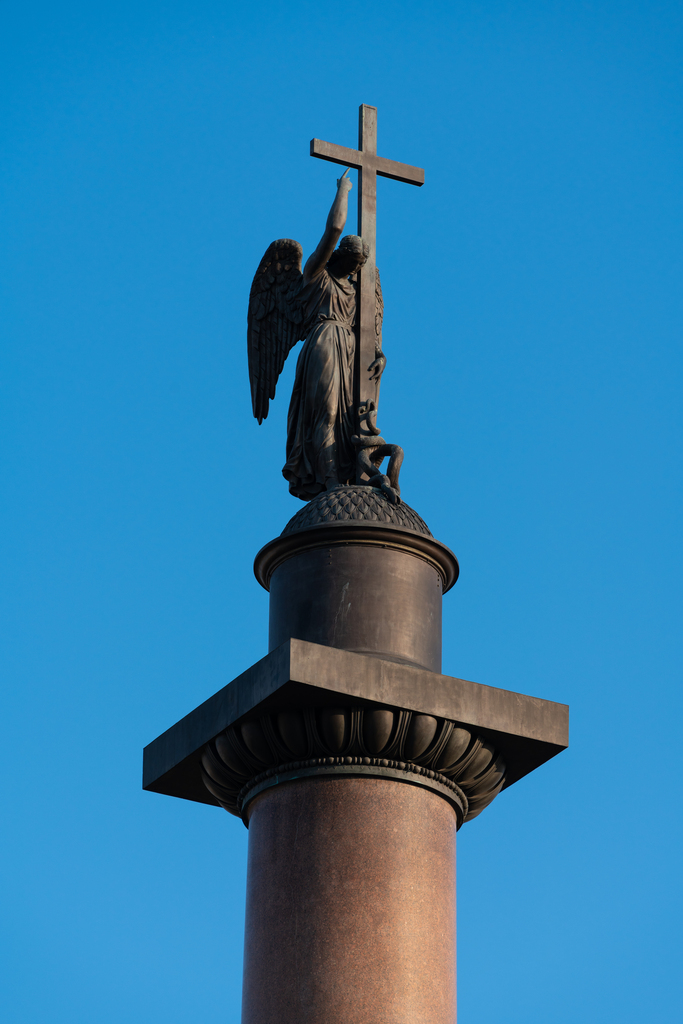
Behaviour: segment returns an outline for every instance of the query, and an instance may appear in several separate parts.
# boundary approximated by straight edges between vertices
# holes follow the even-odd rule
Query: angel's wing
[[[287,356],[293,345],[303,337],[304,313],[298,298],[303,280],[301,269],[302,259],[302,246],[292,239],[279,239],[271,244],[262,258],[251,287],[248,312],[248,360],[253,412],[259,424],[267,417],[270,399],[274,398],[276,386]]]
[[[375,321],[376,349],[381,351],[382,339],[382,331],[384,306],[379,271],[376,266],[375,271]]]

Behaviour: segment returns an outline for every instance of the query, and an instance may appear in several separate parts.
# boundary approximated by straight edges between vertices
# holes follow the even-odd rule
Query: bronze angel
[[[300,339],[305,341],[299,355],[287,423],[286,463],[282,470],[292,494],[306,501],[333,487],[356,482],[357,450],[353,442],[356,425],[354,410],[355,321],[357,296],[357,274],[368,257],[368,247],[358,235],[347,235],[335,249],[346,222],[349,190],[352,186],[346,172],[337,182],[337,191],[322,238],[301,272],[302,246],[289,238],[272,242],[262,259],[251,287],[248,316],[248,356],[253,412],[259,424],[267,417],[269,405],[289,351]],[[376,352],[370,368],[371,378],[378,383],[387,361],[381,350],[382,296],[377,273]]]

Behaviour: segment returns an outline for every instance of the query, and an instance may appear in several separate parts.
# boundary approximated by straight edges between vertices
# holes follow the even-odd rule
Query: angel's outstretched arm
[[[348,203],[348,193],[353,186],[348,176],[348,168],[337,182],[337,192],[328,216],[324,233],[316,249],[307,261],[304,270],[304,281],[307,283],[322,271],[333,252],[346,223]]]

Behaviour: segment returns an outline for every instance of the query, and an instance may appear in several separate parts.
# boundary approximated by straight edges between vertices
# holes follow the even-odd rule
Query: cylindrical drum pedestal
[[[267,788],[249,804],[249,846],[242,1024],[454,1024],[456,1017],[455,919],[456,813],[452,804],[431,789],[387,778],[327,776],[301,779]]]
[[[273,649],[291,637],[365,654],[373,654],[441,672],[443,579],[433,564],[407,550],[348,542],[296,551],[274,570],[270,583],[269,649]],[[327,533],[335,537],[335,531],[328,528]]]
[[[305,529],[287,527],[283,534],[263,547],[254,561],[257,579],[270,593],[269,650],[293,638],[401,662],[436,672],[441,672],[442,595],[454,584],[458,574],[458,561],[447,547],[434,539],[420,518],[405,505],[399,506],[404,519],[410,511],[412,527],[377,520],[377,514],[398,516],[398,511],[375,495],[375,519],[336,520],[322,523],[304,521]],[[324,495],[327,502],[359,497],[357,492],[373,492],[369,487],[355,487]]]

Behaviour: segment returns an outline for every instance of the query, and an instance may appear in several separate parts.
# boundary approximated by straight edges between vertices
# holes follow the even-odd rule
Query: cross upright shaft
[[[354,395],[356,419],[356,433],[371,442],[373,436],[368,419],[360,419],[360,407],[368,408],[370,402],[377,404],[378,383],[370,379],[369,367],[375,358],[376,341],[375,318],[376,236],[376,180],[378,175],[418,186],[424,184],[424,169],[377,156],[377,107],[362,104],[359,109],[359,142],[358,151],[316,139],[311,140],[310,155],[359,170],[358,194],[358,233],[369,246],[369,256],[360,274],[360,285],[357,312],[357,335],[358,339]]]

